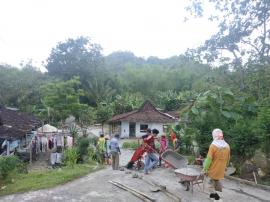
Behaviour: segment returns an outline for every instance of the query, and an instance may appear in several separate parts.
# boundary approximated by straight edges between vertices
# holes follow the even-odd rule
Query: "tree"
[[[97,122],[102,124],[102,130],[103,132],[103,127],[105,122],[113,115],[112,107],[109,104],[105,103],[99,103],[96,110]]]
[[[82,83],[86,82],[89,78],[93,78],[97,70],[103,62],[103,58],[101,53],[101,49],[100,45],[91,43],[90,38],[82,36],[76,39],[69,39],[64,42],[59,42],[55,48],[53,48],[49,57],[47,60],[46,68],[49,74],[65,80],[69,80],[75,76],[79,76]]]
[[[58,122],[58,121],[66,119],[69,115],[71,115],[75,116],[78,120],[82,112],[88,108],[88,106],[80,103],[80,99],[79,99],[84,93],[82,89],[80,89],[80,82],[78,77],[74,77],[73,79],[66,81],[62,81],[51,83],[48,84],[41,87],[41,90],[42,100],[45,106],[49,111],[48,116],[49,121],[51,121]]]
[[[116,91],[117,90],[112,88],[112,80],[108,78],[106,74],[99,72],[101,73],[96,74],[95,78],[89,79],[86,82],[84,86],[85,88],[85,96],[88,100],[88,103],[91,105],[96,107],[100,102],[109,102],[111,101],[114,94],[115,94]]]
[[[140,107],[144,100],[143,96],[139,93],[129,93],[127,92],[120,95],[115,96],[115,98],[112,104],[113,104],[113,108],[114,114],[119,114],[129,112]]]
[[[27,63],[27,65],[23,65],[21,70],[15,67],[7,66],[9,65],[0,66],[0,104],[2,105],[11,106],[19,108],[24,111],[33,112],[36,107],[40,104],[40,98],[39,87],[46,82],[46,76],[41,72],[36,69],[31,63]]]
[[[186,135],[194,137],[200,148],[201,154],[206,154],[208,147],[212,140],[211,133],[213,129],[218,128],[222,129],[224,131],[226,139],[229,143],[232,149],[233,156],[241,163],[252,156],[260,143],[260,138],[253,129],[256,116],[256,103],[254,99],[250,97],[244,96],[239,97],[239,95],[235,96],[229,89],[216,86],[203,93],[198,94],[197,98],[192,102],[188,108],[186,108],[186,113],[182,113],[182,119],[187,121],[185,129]]]
[[[220,63],[227,64],[228,68],[232,68],[239,73],[241,90],[245,90],[245,69],[248,64],[253,63],[261,64],[261,68],[265,68],[264,64],[270,64],[269,54],[270,48],[270,29],[269,25],[270,19],[270,1],[266,0],[257,1],[243,0],[234,1],[226,0],[222,1],[216,0],[209,0],[208,3],[212,4],[217,12],[211,12],[209,19],[218,21],[219,31],[215,34],[201,47],[198,50],[208,62],[213,62],[218,60]],[[188,10],[197,17],[202,17],[206,12],[205,6],[206,6],[205,1],[199,0],[192,0],[192,5],[188,7]]]

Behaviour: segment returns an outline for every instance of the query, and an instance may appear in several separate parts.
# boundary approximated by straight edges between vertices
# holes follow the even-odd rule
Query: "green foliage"
[[[143,101],[143,96],[139,93],[133,94],[135,93],[125,93],[122,95],[117,95],[114,100],[113,102],[113,106],[114,114],[119,114],[132,111],[132,110],[137,109],[142,105]]]
[[[82,137],[78,139],[77,146],[78,155],[78,159],[80,162],[84,162],[85,158],[86,160],[85,156],[86,158],[88,153],[88,148],[90,144],[90,139],[85,137]]]
[[[75,116],[78,119],[82,111],[86,110],[88,106],[80,103],[80,99],[78,98],[84,94],[82,89],[78,88],[80,87],[80,82],[78,77],[74,77],[73,79],[66,81],[62,81],[54,83],[51,83],[41,87],[41,91],[42,99],[44,105],[48,110],[47,119],[55,121],[59,121],[64,119],[71,115]]]
[[[76,148],[69,148],[65,150],[64,153],[64,162],[67,166],[72,167],[74,167],[78,160],[79,156],[79,155]]]
[[[87,153],[90,161],[102,162],[101,161],[100,155],[99,155],[97,150],[95,146],[92,144],[91,143],[87,150]]]
[[[237,58],[248,56],[249,60],[245,60],[248,61],[253,60],[263,62],[267,62],[265,56],[269,54],[269,49],[265,47],[269,46],[268,36],[269,38],[269,27],[266,26],[270,19],[269,11],[270,9],[270,1],[259,1],[261,2],[245,0],[233,1],[228,1],[210,0],[204,3],[200,0],[195,0],[190,2],[193,4],[187,9],[194,15],[199,17],[206,15],[209,19],[218,21],[219,25],[219,31],[210,40],[206,41],[206,46],[208,50],[212,51],[210,55],[213,59],[218,54],[223,53],[218,49],[224,49],[230,51]],[[205,5],[209,6],[212,4],[216,12],[211,12],[211,14],[205,12]],[[245,62],[241,60],[237,62]]]
[[[101,53],[101,47],[97,44],[91,43],[90,38],[81,36],[75,39],[68,39],[64,42],[59,42],[55,48],[53,48],[47,61],[46,68],[50,75],[66,80],[70,80],[75,76],[79,76],[82,83],[86,82],[89,78],[89,76],[93,76],[93,74],[99,66],[102,64],[103,60]]]
[[[269,149],[270,141],[270,111],[269,106],[265,106],[267,107],[262,107],[258,114],[256,122],[255,133],[258,134],[262,143],[262,145],[263,151],[268,155],[266,156],[270,156],[270,147]]]
[[[122,148],[126,149],[130,149],[135,150],[139,147],[138,142],[139,141],[126,141],[128,142],[123,142]]]
[[[36,105],[40,105],[40,98],[39,87],[45,82],[46,76],[29,64],[27,67],[23,66],[22,70],[14,67],[6,66],[0,66],[0,104],[10,106],[17,107],[23,110],[28,112],[32,112]]]
[[[15,169],[20,168],[22,163],[17,156],[7,156],[3,157],[0,157],[0,179],[6,179],[10,173],[12,173]]]
[[[191,105],[184,117],[189,121],[185,128],[184,139],[190,140],[190,137],[194,137],[200,149],[200,153],[205,155],[212,140],[212,130],[216,128],[220,128],[224,131],[225,137],[232,149],[232,154],[240,157],[242,161],[251,157],[256,149],[257,149],[260,142],[260,138],[254,131],[254,119],[256,116],[256,104],[253,99],[246,97],[235,97],[233,93],[227,89],[219,87],[214,87],[214,88],[202,94],[199,94],[196,100]]]
[[[106,121],[110,118],[112,117],[113,113],[111,105],[106,103],[99,103],[96,110],[96,117],[97,115],[96,119],[98,123],[102,123],[102,128],[105,121]]]

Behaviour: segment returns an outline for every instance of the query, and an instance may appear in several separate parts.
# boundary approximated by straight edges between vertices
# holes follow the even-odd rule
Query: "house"
[[[18,111],[18,109],[12,108],[8,108],[1,106],[0,107],[0,155],[8,155],[15,150],[15,148],[23,146],[26,146],[27,142],[27,134],[32,132],[32,130],[37,128],[37,127],[41,126],[41,121],[37,118],[35,117],[22,112]]]
[[[121,138],[140,137],[146,133],[146,129],[149,128],[153,129],[155,128],[159,130],[161,134],[165,132],[168,125],[174,125],[179,122],[179,118],[175,116],[168,113],[161,112],[161,111],[154,107],[150,101],[146,101],[138,110],[116,115],[107,121],[109,125],[109,133],[112,134],[119,133]]]

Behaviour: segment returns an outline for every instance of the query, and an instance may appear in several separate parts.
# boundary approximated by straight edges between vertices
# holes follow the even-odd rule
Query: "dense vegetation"
[[[96,122],[103,123],[114,114],[126,112],[137,108],[147,99],[151,100],[155,106],[169,111],[178,110],[182,117],[181,130],[185,144],[189,146],[194,138],[198,144],[201,153],[205,153],[208,146],[211,141],[211,131],[218,127],[225,131],[226,138],[232,148],[233,156],[239,163],[252,156],[255,150],[260,148],[269,156],[270,128],[270,61],[269,57],[270,45],[269,37],[270,1],[250,1],[246,0],[232,1],[211,1],[219,15],[208,16],[213,20],[218,20],[220,30],[196,50],[188,50],[185,54],[165,59],[150,57],[146,59],[137,57],[132,52],[115,52],[107,56],[103,56],[101,46],[94,43],[88,37],[81,37],[60,42],[53,48],[47,60],[44,64],[48,72],[44,73],[40,72],[30,63],[22,65],[20,69],[6,65],[0,66],[0,105],[17,107],[24,111],[30,112],[39,116],[45,121],[57,124],[72,114],[80,124],[85,125]],[[194,0],[192,6],[187,9],[198,18],[204,15],[204,4],[199,0]]]

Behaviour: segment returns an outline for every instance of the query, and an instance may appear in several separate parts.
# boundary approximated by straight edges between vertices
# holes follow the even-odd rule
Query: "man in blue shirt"
[[[119,134],[115,134],[113,138],[111,139],[110,144],[110,151],[112,159],[112,166],[113,170],[118,170],[119,168],[119,154],[121,154],[120,148],[119,145]]]

